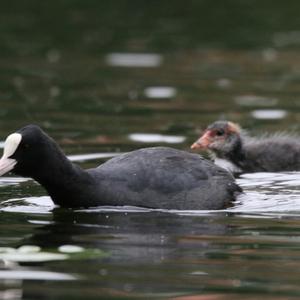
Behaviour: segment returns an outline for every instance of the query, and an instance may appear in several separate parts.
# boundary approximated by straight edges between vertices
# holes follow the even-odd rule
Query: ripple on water
[[[243,95],[235,97],[235,102],[240,105],[243,106],[274,106],[278,104],[278,99],[274,98],[269,98],[261,96],[253,95]],[[260,111],[262,110],[257,110]]]
[[[281,119],[285,118],[288,114],[287,111],[278,109],[263,109],[259,110],[255,110],[251,112],[252,117],[256,119],[268,120],[277,119]]]
[[[106,56],[106,63],[111,66],[120,67],[153,67],[157,67],[161,65],[163,60],[163,58],[160,54],[152,53],[111,53]]]
[[[55,206],[53,202],[49,196],[43,196],[39,197],[28,197],[21,199],[12,199],[6,200],[1,202],[0,211],[9,212],[20,213],[41,214],[49,214]]]
[[[276,187],[282,188],[285,187],[298,187],[300,184],[300,172],[286,172],[284,173],[254,173],[241,175],[237,182],[243,187],[258,186],[262,188],[267,187],[275,188]]]
[[[239,204],[227,210],[234,212],[278,212],[278,214],[285,212],[298,212],[300,215],[300,172],[286,172],[282,173],[259,173],[243,174],[240,179],[237,180],[238,184],[244,189],[244,194],[239,197]]]
[[[10,280],[44,280],[59,281],[74,280],[78,279],[74,276],[69,274],[63,273],[54,272],[46,271],[24,270],[0,270],[0,279]]]
[[[16,185],[21,183],[24,182],[31,180],[30,178],[16,177],[0,177],[0,187],[8,186],[12,185]]]
[[[162,87],[149,87],[144,90],[144,93],[146,97],[154,99],[167,99],[175,97],[177,93],[176,89],[173,87],[166,87],[160,86]]]
[[[151,143],[161,143],[159,142],[168,143],[174,143],[172,144],[180,143],[184,142],[186,138],[183,136],[174,136],[168,135],[154,134],[138,133],[134,133],[129,135],[129,139],[136,142]]]

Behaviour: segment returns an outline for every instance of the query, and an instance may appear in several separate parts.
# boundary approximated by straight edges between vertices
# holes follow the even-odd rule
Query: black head
[[[221,156],[226,155],[234,151],[236,147],[240,145],[241,141],[240,136],[241,131],[240,126],[236,124],[228,121],[216,121],[208,126],[201,137],[192,145],[192,149],[198,149],[196,148],[210,150],[216,153]]]
[[[39,127],[35,125],[29,125],[22,128],[16,132],[8,136],[5,142],[3,155],[0,161],[0,176],[10,171],[18,175],[31,177],[36,179],[37,175],[43,170],[47,170],[47,166],[49,166],[53,160],[53,157],[57,156],[57,153],[61,153],[61,151],[55,142]]]

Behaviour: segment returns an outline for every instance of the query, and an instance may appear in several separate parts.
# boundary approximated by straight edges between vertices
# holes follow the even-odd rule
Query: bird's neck
[[[45,188],[55,204],[64,207],[71,207],[82,206],[85,201],[84,197],[87,198],[87,203],[89,200],[89,192],[93,193],[92,192],[93,178],[84,170],[78,166],[74,164],[65,157],[62,157],[59,164],[55,166],[44,166],[47,171],[41,174],[36,174],[32,177]],[[81,205],[77,205],[78,202]]]
[[[234,173],[238,173],[242,171],[244,168],[246,157],[245,150],[243,146],[243,141],[241,137],[236,137],[232,142],[232,144],[227,146],[227,148],[222,148],[222,150],[220,151],[214,151],[213,160],[214,158],[215,163],[224,168]]]
[[[237,140],[234,147],[233,148],[230,152],[226,154],[229,160],[235,163],[238,167],[242,167],[244,163],[246,156],[245,151],[243,145],[243,141],[241,138]]]

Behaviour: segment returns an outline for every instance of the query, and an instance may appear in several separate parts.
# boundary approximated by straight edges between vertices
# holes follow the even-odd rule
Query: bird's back
[[[270,171],[274,172],[279,171],[295,171],[300,170],[300,140],[294,137],[288,136],[279,136],[277,135],[259,139],[251,139],[245,144],[246,154],[246,159],[247,157],[249,172],[253,167],[257,171]]]
[[[134,205],[157,208],[190,209],[215,209],[222,208],[228,204],[233,198],[234,192],[239,190],[230,174],[198,155],[178,150],[165,147],[155,147],[142,149],[118,156],[106,162],[96,169],[89,170],[101,179],[101,191],[104,199],[111,204],[113,200],[115,205]]]

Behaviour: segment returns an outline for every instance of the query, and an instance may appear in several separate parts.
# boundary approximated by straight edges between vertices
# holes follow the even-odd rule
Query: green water
[[[179,1],[173,0],[47,1],[28,0],[0,3],[0,139],[28,123],[39,124],[59,143],[68,155],[83,155],[79,162],[84,168],[101,164],[105,159],[89,160],[82,154],[123,152],[147,146],[164,145],[187,150],[206,125],[219,118],[226,118],[239,123],[253,134],[286,130],[299,133],[300,107],[300,34],[299,1],[241,0],[216,1],[200,0]],[[247,197],[230,210],[220,212],[190,213],[161,212],[127,208],[111,208],[76,211],[53,208],[44,190],[32,181],[19,182],[18,177],[0,179],[0,294],[3,299],[174,299],[182,300],[207,299],[299,299],[300,217],[299,179],[297,173],[248,177],[240,179]],[[61,250],[63,245],[79,246],[75,253],[66,253]],[[146,134],[160,134],[156,141]],[[39,248],[21,248],[25,245],[33,245]]]

